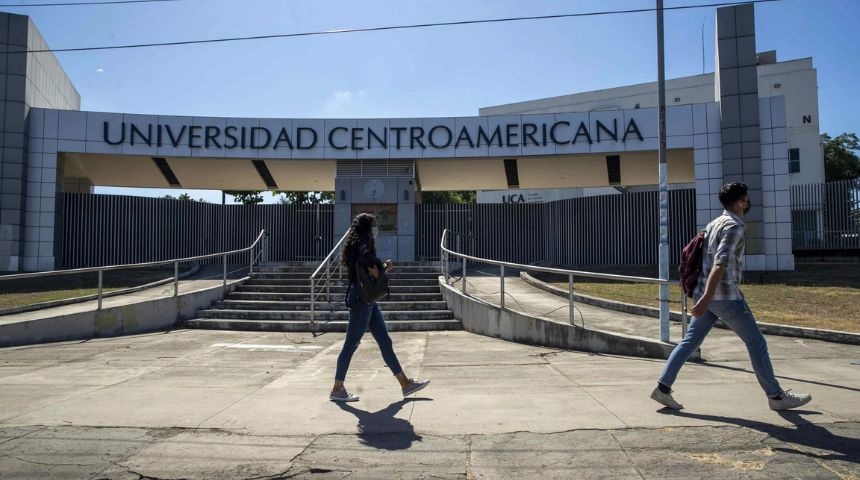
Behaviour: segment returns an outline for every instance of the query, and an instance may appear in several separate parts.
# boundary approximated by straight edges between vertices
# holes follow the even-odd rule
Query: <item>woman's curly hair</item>
[[[350,251],[358,246],[361,241],[361,236],[367,237],[368,248],[373,255],[376,256],[376,247],[375,240],[371,234],[373,226],[375,225],[375,217],[368,213],[362,213],[357,215],[353,218],[351,226],[346,239],[343,245],[340,258],[342,264],[347,265],[349,254]]]

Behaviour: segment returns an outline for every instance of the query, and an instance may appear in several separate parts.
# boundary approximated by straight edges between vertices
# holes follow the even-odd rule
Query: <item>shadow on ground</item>
[[[356,416],[358,420],[358,437],[363,444],[374,448],[388,450],[402,450],[409,449],[415,441],[421,441],[422,437],[416,434],[409,420],[395,416],[404,406],[412,402],[425,401],[433,401],[429,398],[414,398],[400,400],[379,411],[371,412],[354,407],[350,404],[341,402],[337,403],[339,408]]]
[[[820,415],[820,412],[804,410],[785,411],[777,412],[781,417],[793,424],[794,428],[781,426],[739,418],[714,415],[699,414],[663,408],[658,412],[682,417],[729,424],[752,429],[766,434],[773,438],[786,443],[821,450],[821,452],[808,451],[792,448],[773,448],[777,451],[798,454],[821,460],[833,460],[860,464],[860,439],[837,435],[831,431],[839,428],[839,424],[828,425],[829,429],[822,425],[817,425],[805,419],[803,415]]]

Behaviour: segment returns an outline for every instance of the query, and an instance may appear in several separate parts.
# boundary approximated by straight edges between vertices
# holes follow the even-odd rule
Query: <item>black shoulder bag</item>
[[[389,293],[389,279],[386,274],[384,268],[379,268],[379,277],[375,279],[370,275],[368,269],[356,261],[355,267],[356,267],[357,284],[361,301],[370,304],[374,303],[378,301]]]

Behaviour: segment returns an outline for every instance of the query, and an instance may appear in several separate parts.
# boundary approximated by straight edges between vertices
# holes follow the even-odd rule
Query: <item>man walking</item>
[[[698,349],[718,318],[730,327],[745,343],[758,381],[768,398],[769,407],[773,410],[785,410],[799,407],[811,401],[811,394],[797,394],[782,390],[774,374],[765,339],[759,330],[756,321],[739,288],[742,277],[742,264],[744,252],[744,216],[751,208],[746,184],[734,182],[724,185],[719,192],[719,200],[725,208],[723,214],[708,224],[705,230],[705,243],[702,261],[702,269],[694,295],[695,303],[691,311],[692,319],[685,337],[673,350],[658,380],[658,384],[651,394],[652,399],[669,408],[679,410],[684,407],[673,398],[671,388],[682,366],[694,351]]]

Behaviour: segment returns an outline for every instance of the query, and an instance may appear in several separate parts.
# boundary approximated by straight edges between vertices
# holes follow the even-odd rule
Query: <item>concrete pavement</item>
[[[784,387],[812,393],[815,400],[801,411],[780,414],[770,411],[749,366],[742,343],[715,330],[702,348],[707,362],[685,366],[676,385],[677,398],[688,407],[680,413],[668,413],[647,397],[663,363],[656,360],[590,354],[522,345],[462,332],[393,333],[395,348],[407,374],[432,379],[432,384],[415,398],[404,400],[369,334],[355,355],[346,385],[363,398],[353,405],[337,405],[326,400],[343,334],[267,333],[181,330],[162,333],[0,349],[0,470],[2,478],[517,478],[860,478],[860,347],[768,336],[776,371]]]

